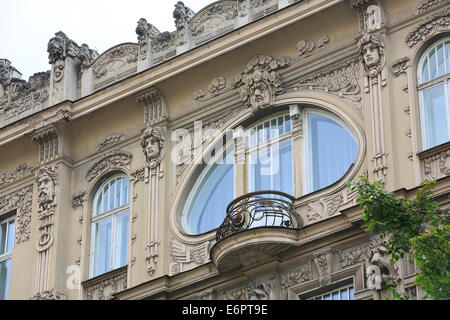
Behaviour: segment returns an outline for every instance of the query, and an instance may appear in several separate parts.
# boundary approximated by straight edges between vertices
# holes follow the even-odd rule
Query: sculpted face
[[[145,142],[145,151],[148,159],[152,159],[158,156],[160,152],[160,150],[159,141],[153,136],[151,136],[147,138]]]
[[[378,49],[375,45],[371,43],[367,43],[367,44],[363,46],[363,57],[364,61],[367,66],[367,67],[371,68],[375,66],[379,63],[380,59],[380,57]]]
[[[53,182],[48,175],[44,175],[39,178],[38,183],[38,197],[40,202],[43,207],[46,203],[52,201],[52,195],[54,191],[54,186]]]

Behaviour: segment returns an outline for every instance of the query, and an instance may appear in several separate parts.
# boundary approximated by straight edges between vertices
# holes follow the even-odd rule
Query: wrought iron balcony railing
[[[227,207],[227,214],[223,222],[219,227],[216,234],[216,241],[218,242],[228,236],[237,233],[253,228],[260,227],[300,228],[302,225],[302,220],[300,216],[295,210],[293,206],[293,202],[295,198],[285,193],[277,191],[257,191],[239,197],[232,201]]]

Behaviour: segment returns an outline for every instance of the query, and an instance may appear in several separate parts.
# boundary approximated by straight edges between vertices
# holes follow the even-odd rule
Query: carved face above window
[[[372,43],[369,43],[363,46],[363,58],[366,65],[370,68],[374,67],[379,63],[380,59],[380,55],[377,47]]]

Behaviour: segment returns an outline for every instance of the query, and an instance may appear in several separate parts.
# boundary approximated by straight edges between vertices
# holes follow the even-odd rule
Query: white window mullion
[[[109,270],[115,269],[114,268],[115,244],[115,237],[116,219],[116,214],[115,214],[111,216],[112,220],[111,226],[112,224],[111,233],[111,246],[110,263]]]

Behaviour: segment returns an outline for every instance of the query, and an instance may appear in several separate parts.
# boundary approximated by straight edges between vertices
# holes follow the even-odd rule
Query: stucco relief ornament
[[[57,171],[56,167],[52,167],[42,166],[39,170],[36,179],[38,194],[38,213],[40,222],[40,236],[38,242],[38,250],[43,251],[49,248],[53,241],[52,231],[53,219],[55,212],[56,203],[55,202],[57,177]]]
[[[260,55],[253,58],[247,65],[243,73],[236,76],[234,81],[233,86],[239,88],[240,96],[240,100],[244,103],[246,107],[251,107],[252,114],[269,106],[273,100],[275,95],[283,93],[284,91],[281,80],[278,73],[278,70],[286,67],[290,61],[290,57],[284,57],[280,59],[275,59],[270,56]]]
[[[237,7],[238,15],[241,17],[243,17],[249,14],[249,0],[238,0],[237,3]]]
[[[145,158],[146,166],[150,170],[150,174],[156,174],[156,170],[158,166],[161,162],[164,157],[164,143],[165,139],[164,134],[164,129],[160,127],[149,127],[145,129],[141,137],[141,146],[143,150]],[[161,166],[159,169],[159,177],[163,177],[163,171]],[[148,174],[146,171],[146,181],[148,178]]]
[[[195,12],[189,8],[185,6],[183,2],[179,1],[175,4],[175,8],[173,14],[173,18],[175,19],[176,31],[176,39],[175,43],[178,47],[184,45],[187,41],[188,22],[195,14]]]
[[[56,33],[54,37],[50,39],[47,48],[48,56],[50,64],[54,65],[53,71],[54,75],[54,80],[58,83],[63,77],[63,71],[65,67],[65,58],[69,56],[74,58],[78,56],[80,52],[80,49],[76,43],[68,38],[62,31]]]
[[[392,282],[392,283],[396,284],[397,280],[397,274],[394,266],[390,263],[386,247],[385,247],[383,242],[378,243],[372,241],[366,260],[367,289],[381,290],[388,280]]]
[[[378,74],[382,75],[381,76],[381,85],[384,86],[386,85],[386,79],[384,69],[385,64],[384,49],[384,45],[379,35],[377,34],[366,33],[360,40],[358,44],[358,50],[362,59],[363,68],[362,72],[366,79],[364,87],[366,93],[370,91],[370,85],[378,83]]]
[[[158,37],[160,33],[158,29],[151,24],[146,21],[146,19],[142,18],[138,21],[138,24],[135,31],[137,35],[139,47],[140,56],[141,60],[145,60],[147,55],[148,44],[149,40],[156,40]]]

